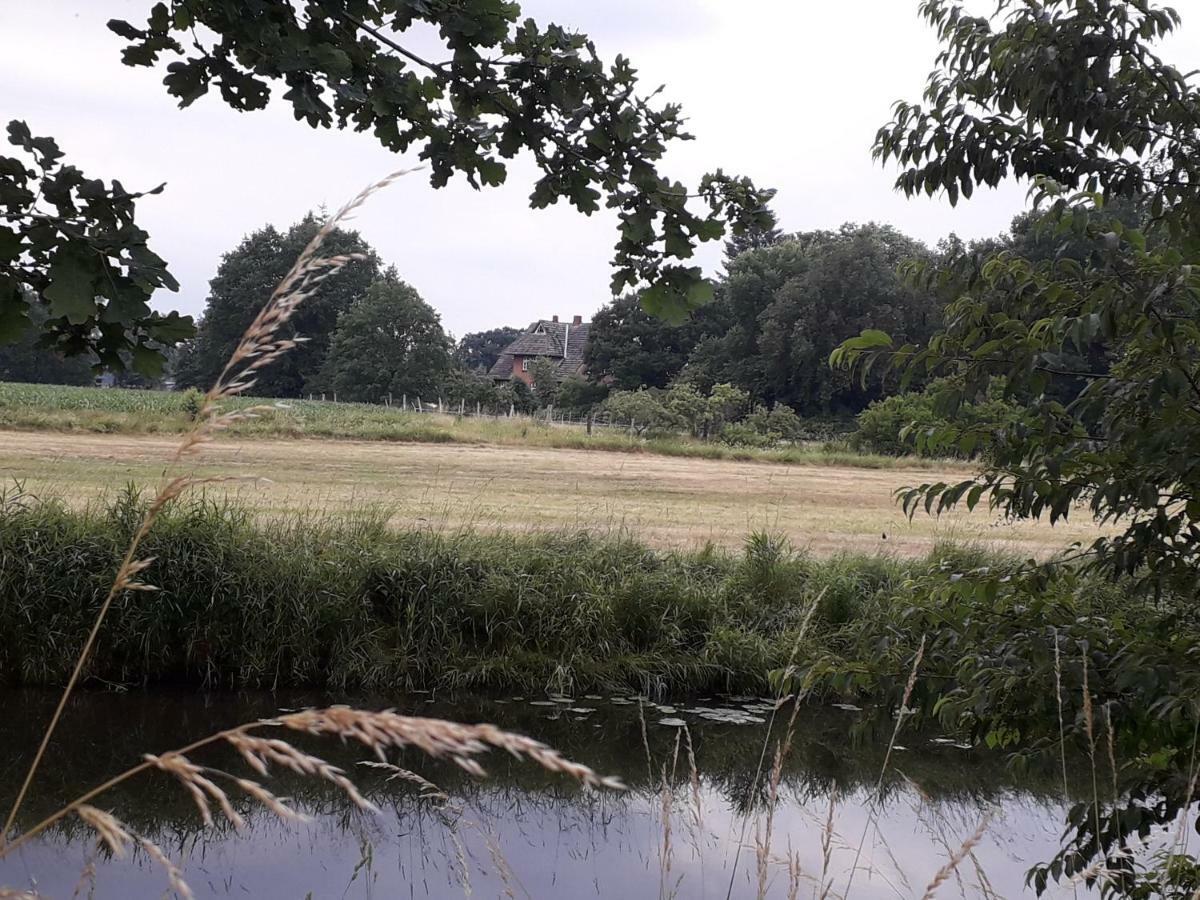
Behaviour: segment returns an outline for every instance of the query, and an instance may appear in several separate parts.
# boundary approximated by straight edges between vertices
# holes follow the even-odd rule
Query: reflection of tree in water
[[[399,708],[415,715],[441,715],[464,721],[488,721],[539,738],[599,772],[619,775],[631,789],[627,794],[596,795],[539,768],[497,754],[487,758],[488,779],[481,782],[452,765],[424,759],[416,752],[401,754],[394,762],[428,776],[458,803],[484,817],[512,822],[535,815],[578,813],[591,823],[596,815],[619,815],[659,795],[662,766],[668,765],[668,784],[683,804],[690,789],[686,752],[676,749],[678,729],[656,725],[657,711],[582,700],[597,711],[579,717],[521,703],[500,704],[481,698],[461,698],[452,703],[426,703],[420,696]],[[22,814],[26,825],[139,759],[143,752],[159,752],[221,728],[290,708],[329,700],[317,695],[197,697],[193,695],[91,694],[76,698],[36,791]],[[834,789],[843,797],[863,796],[875,787],[892,727],[891,720],[819,708],[801,711],[792,748],[784,768],[780,791],[793,803],[823,806]],[[999,755],[931,747],[926,737],[904,734],[912,749],[896,754],[880,791],[883,805],[913,793],[913,785],[935,802],[976,807],[1014,789],[1034,798],[1060,797],[1053,771],[1024,773],[1017,783]],[[761,776],[756,776],[765,736],[764,726],[694,724],[691,729],[704,792],[742,815],[766,802],[766,767],[785,722],[779,720]],[[152,774],[118,787],[104,801],[138,830],[183,840],[201,827],[190,800],[168,777]],[[357,765],[361,757],[333,742],[301,741],[305,748],[348,770],[370,799],[416,826],[430,816],[445,817],[410,786],[387,780],[388,772]],[[34,691],[7,696],[10,724],[0,741],[0,802],[13,790],[54,697]],[[278,773],[272,783],[319,819],[349,830],[357,819],[342,793],[321,782]],[[244,768],[231,750],[217,750],[204,759],[207,765],[241,774]],[[254,823],[260,811],[240,797],[239,808]],[[66,836],[75,825],[63,823],[58,833]]]

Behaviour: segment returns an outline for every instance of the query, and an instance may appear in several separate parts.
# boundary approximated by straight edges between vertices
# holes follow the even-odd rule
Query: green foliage
[[[635,391],[621,391],[613,392],[604,403],[602,409],[615,424],[622,425],[628,424],[634,434],[641,435],[647,433],[675,431],[683,425],[679,418],[662,403],[661,392],[650,389],[642,388]]]
[[[558,388],[556,404],[560,409],[572,416],[585,416],[591,413],[608,397],[610,390],[607,385],[594,383],[579,375],[570,375],[562,381]]]
[[[523,331],[519,328],[501,327],[485,331],[466,333],[456,345],[454,356],[456,363],[471,371],[486,372],[493,366],[506,347]]]
[[[507,412],[510,408],[515,413],[527,415],[537,410],[537,403],[531,390],[523,381],[514,379],[503,384],[499,387],[501,402]]]
[[[384,278],[372,284],[363,297],[352,304],[338,319],[327,357],[319,375],[319,383],[343,399],[361,402],[382,402],[388,396],[437,399],[451,370],[450,346],[436,312],[422,300],[414,288],[398,280],[394,272],[389,272]]]
[[[194,334],[191,318],[153,312],[148,303],[157,288],[178,289],[164,262],[147,247],[148,234],[134,223],[135,201],[162,188],[132,194],[115,180],[109,188],[102,180],[87,179],[79,169],[61,162],[64,155],[51,137],[34,137],[24,122],[13,120],[8,125],[9,141],[21,155],[0,157],[0,344],[22,340],[32,322],[40,331],[38,346],[68,356],[93,357],[99,365],[120,373],[129,365],[142,374],[158,374],[164,363],[163,350]]]
[[[768,247],[743,253],[732,261],[716,307],[707,313],[713,325],[688,362],[688,379],[700,384],[733,383],[764,404],[784,403],[806,416],[857,412],[884,393],[884,383],[877,378],[861,385],[842,371],[831,370],[825,361],[839,342],[867,328],[887,328],[910,339],[920,339],[932,332],[940,318],[934,292],[907,287],[895,271],[902,260],[929,256],[927,249],[888,226],[844,226],[837,232],[807,232]]]
[[[379,511],[360,510],[348,518],[256,521],[247,511],[198,499],[169,507],[144,545],[154,563],[145,575],[159,590],[152,595],[130,591],[118,599],[92,658],[91,676],[112,683],[377,690],[470,687],[524,690],[543,686],[566,668],[577,689],[641,689],[649,681],[677,694],[715,690],[765,690],[768,670],[784,666],[796,648],[797,629],[817,596],[849,595],[854,560],[811,561],[769,535],[756,536],[742,553],[659,554],[631,541],[594,538],[584,534],[518,535],[394,531]],[[78,512],[53,503],[0,501],[0,684],[57,684],[69,671],[78,647],[143,506],[135,495],[126,493],[107,507]],[[909,576],[910,564],[886,560],[853,587],[857,604]],[[854,616],[854,607],[825,602],[813,618],[814,630]]]
[[[922,0],[921,15],[934,27],[943,46],[922,103],[897,102],[892,122],[879,130],[873,154],[904,166],[895,186],[909,195],[944,191],[951,202],[970,197],[976,185],[996,186],[1008,178],[1049,178],[1070,189],[1098,190],[1110,198],[1154,197],[1155,215],[1170,209],[1174,235],[1188,233],[1200,209],[1195,192],[1200,161],[1192,152],[1178,152],[1195,144],[1197,88],[1182,72],[1158,58],[1152,45],[1179,25],[1179,14],[1169,8],[1128,0],[1078,3],[1073,0],[1034,0],[1021,4],[1001,3],[1002,14],[992,18],[972,16],[960,0]]]
[[[922,7],[950,48],[931,86],[934,102],[926,113],[900,104],[895,123],[880,132],[876,153],[913,167],[900,176],[900,187],[946,188],[950,179],[991,184],[1009,171],[1040,176],[1040,197],[1050,205],[1037,227],[1072,243],[1070,256],[1028,259],[1008,248],[992,254],[962,253],[938,268],[912,266],[909,278],[952,296],[944,329],[923,346],[852,342],[833,355],[833,361],[867,370],[877,360],[913,378],[952,374],[964,400],[977,399],[996,376],[1005,377],[1007,394],[1021,399],[1028,412],[993,449],[993,464],[977,479],[953,485],[927,484],[906,494],[906,505],[940,509],[984,496],[1013,517],[1060,519],[1082,503],[1102,521],[1120,521],[1124,531],[1099,538],[1086,550],[1090,561],[1112,574],[1132,573],[1195,594],[1195,564],[1200,545],[1200,484],[1188,460],[1200,447],[1200,277],[1193,272],[1200,253],[1193,226],[1200,193],[1185,193],[1177,181],[1193,163],[1191,131],[1179,132],[1180,115],[1198,115],[1200,94],[1151,52],[1148,42],[1171,27],[1172,16],[1123,3],[1081,6],[1053,0],[1017,10],[996,29],[985,19],[964,19],[957,5],[929,1]],[[1139,206],[1151,212],[1146,228],[1131,228],[1105,208],[1108,195],[1123,197],[1139,191]],[[949,106],[954,91],[984,104],[996,117],[959,130],[962,106]],[[1096,135],[1085,153],[1059,150],[1062,130],[1086,124]],[[901,139],[932,130],[943,137],[919,151]],[[982,141],[995,142],[985,162],[963,163]],[[1045,105],[1045,86],[1069,71],[1051,108]],[[1030,133],[1014,144],[1007,122],[1018,116]],[[1059,185],[1079,184],[1108,192],[1066,194]],[[1123,100],[1099,111],[1097,91]],[[942,446],[962,439],[951,430],[932,437]],[[1076,68],[1079,57],[1098,54],[1094,63]],[[1098,346],[1104,365],[1091,367]]]
[[[922,391],[895,395],[873,403],[857,417],[857,428],[851,435],[851,446],[860,451],[892,455],[914,454],[930,457],[990,458],[994,446],[1021,420],[1021,410],[1016,404],[999,398],[984,398],[977,402],[956,402],[962,395],[944,381],[936,381]]]
[[[45,310],[37,303],[29,308],[30,323],[13,343],[0,343],[0,380],[42,384],[83,385],[92,384],[95,376],[89,359],[85,356],[65,357],[56,350],[43,346],[41,339],[42,331],[41,326],[47,317]]]
[[[612,301],[593,316],[584,358],[589,377],[595,381],[603,380],[619,390],[635,390],[641,387],[664,388],[687,363],[688,356],[701,336],[704,328],[702,317],[695,316],[680,324],[673,325],[647,313],[636,295],[627,294]]]
[[[1064,659],[1065,698],[1079,697],[1083,671],[1092,671],[1087,705],[1102,707],[1112,726],[1123,799],[1070,810],[1065,850],[1031,875],[1037,890],[1102,863],[1105,893],[1133,896],[1177,893],[1194,878],[1194,864],[1167,860],[1162,877],[1135,871],[1123,842],[1177,818],[1195,799],[1189,776],[1194,751],[1199,650],[1194,603],[1200,594],[1200,475],[1192,462],[1200,452],[1200,201],[1196,126],[1200,116],[1200,88],[1156,54],[1153,44],[1179,23],[1175,12],[1143,2],[1044,0],[1002,5],[993,18],[971,16],[960,2],[925,0],[921,8],[944,44],[922,104],[898,103],[893,121],[877,134],[876,156],[903,166],[896,185],[908,194],[945,192],[951,202],[1011,176],[1033,178],[1040,214],[1031,244],[955,251],[940,266],[910,266],[910,283],[943,292],[950,300],[943,329],[920,345],[866,333],[832,353],[832,362],[866,372],[873,366],[894,368],[907,380],[948,375],[947,406],[982,398],[998,376],[1024,410],[988,449],[988,463],[978,477],[955,484],[925,484],[902,494],[906,510],[938,511],[984,499],[1012,519],[1061,518],[1085,512],[1119,527],[1077,551],[1086,571],[1097,571],[1120,584],[1095,605],[1069,569],[1037,564],[968,570],[924,620],[912,615],[903,627],[926,629],[953,669],[959,693],[944,695],[935,710],[944,718],[969,722],[992,743],[1053,751],[1053,703],[1025,685],[1054,683],[1056,654]],[[962,429],[944,427],[927,436],[929,447],[961,446]],[[1068,707],[1067,732],[1078,743],[1083,715]],[[946,622],[955,606],[971,613],[952,628]],[[1036,247],[1051,240],[1062,248],[1049,255]]]
[[[772,211],[769,223],[746,229],[742,234],[733,235],[725,241],[724,255],[726,267],[743,253],[775,245],[785,239],[785,235],[776,227],[777,221]]]
[[[559,367],[557,361],[544,357],[537,357],[531,365],[529,373],[532,381],[531,388],[534,399],[539,408],[546,408],[555,404],[558,393],[559,377]]]
[[[498,385],[491,379],[477,370],[467,371],[460,368],[453,368],[444,381],[441,389],[454,412],[459,406],[469,413],[474,413],[477,403],[480,410],[492,414],[508,413],[508,404],[502,398]]]
[[[699,437],[705,434],[708,426],[709,398],[701,393],[688,382],[676,380],[663,397],[663,406],[684,423],[693,436]]]
[[[265,0],[256,16],[222,0],[174,0],[154,6],[143,29],[115,19],[108,27],[128,42],[122,58],[131,66],[154,66],[162,57],[173,58],[163,84],[184,107],[215,88],[226,104],[243,111],[263,109],[278,84],[297,119],[316,127],[370,131],[386,149],[401,153],[417,146],[432,170],[431,183],[440,188],[458,171],[475,188],[502,184],[508,175],[507,160],[527,150],[542,171],[529,200],[538,209],[564,199],[585,215],[598,211],[602,200],[620,220],[612,292],[648,283],[643,299],[648,311],[678,319],[712,296],[698,266],[685,265],[699,243],[771,224],[766,204],[771,193],[719,171],[704,176],[693,191],[659,173],[658,163],[671,143],[687,139],[679,106],[637,96],[637,72],[622,55],[606,66],[589,38],[554,25],[542,28],[508,0],[466,0],[454,3],[402,3],[395,0],[314,0],[300,8],[281,0]],[[439,34],[447,59],[430,61],[403,44],[414,32]],[[698,196],[703,206],[698,210],[688,196]]]
[[[181,406],[183,412],[187,419],[193,422],[197,420],[203,407],[204,398],[204,394],[196,388],[190,388],[183,392]]]
[[[738,421],[746,412],[751,397],[748,392],[728,383],[714,385],[708,397],[704,418],[704,425],[706,432],[718,432],[727,424]]]
[[[178,364],[177,384],[206,390],[216,380],[253,319],[321,225],[311,213],[282,233],[270,224],[244,238],[237,247],[225,254],[214,277],[195,341]],[[339,317],[380,277],[380,262],[372,249],[354,232],[337,229],[326,238],[322,252],[327,255],[360,254],[363,258],[352,261],[300,305],[289,326],[287,336],[303,336],[304,341],[261,372],[251,392],[258,396],[295,398],[310,390],[321,390],[315,379],[324,364]]]

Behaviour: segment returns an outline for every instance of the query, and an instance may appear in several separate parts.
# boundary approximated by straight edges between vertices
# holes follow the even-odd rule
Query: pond
[[[243,795],[233,801],[247,823],[239,833],[221,822],[206,829],[187,793],[165,774],[154,772],[118,787],[98,802],[177,862],[196,897],[307,898],[434,897],[760,897],[801,897],[842,896],[852,872],[851,897],[919,897],[946,861],[988,816],[985,836],[940,889],[939,896],[1032,896],[1023,881],[1030,864],[1051,858],[1058,845],[1064,802],[1054,771],[1013,776],[1000,756],[932,735],[903,731],[881,779],[892,722],[853,708],[802,707],[781,770],[773,816],[768,819],[772,759],[791,712],[759,697],[710,697],[668,707],[624,695],[490,698],[472,696],[334,697],[312,693],[199,695],[194,693],[81,693],[71,704],[17,824],[28,827],[62,804],[152,753],[179,747],[198,737],[288,708],[343,703],[471,722],[487,721],[543,740],[570,758],[625,781],[626,791],[595,791],[496,752],[486,757],[484,779],[407,751],[390,762],[418,772],[446,796],[361,762],[365,757],[331,741],[303,740],[303,747],[346,769],[380,813],[363,813],[325,782],[273,776],[268,785],[311,818],[305,823],[287,823]],[[119,860],[94,850],[95,840],[76,820],[68,818],[0,863],[0,887],[36,889],[48,897],[151,898],[165,895],[167,876],[144,851]],[[6,810],[57,697],[49,692],[0,692],[5,727],[0,736],[0,792]],[[210,751],[195,760],[242,777],[255,777],[231,752]]]

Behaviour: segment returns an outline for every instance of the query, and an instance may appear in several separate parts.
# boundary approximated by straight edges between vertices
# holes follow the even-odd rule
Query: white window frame
[[[528,372],[530,367],[530,361],[529,357],[523,357],[521,361],[521,372]]]

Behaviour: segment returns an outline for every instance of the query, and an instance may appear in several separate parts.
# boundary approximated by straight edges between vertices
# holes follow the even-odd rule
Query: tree
[[[840,342],[866,328],[891,329],[909,339],[921,339],[931,333],[941,317],[935,292],[907,287],[895,270],[905,258],[929,256],[924,246],[887,225],[846,225],[835,232],[821,231],[802,234],[763,249],[747,251],[733,261],[717,302],[724,316],[723,328],[698,345],[690,360],[688,378],[704,386],[727,382],[748,391],[756,401],[769,405],[783,403],[808,416],[859,411],[885,391],[878,377],[862,385],[845,373],[828,368],[828,355]]]
[[[651,389],[641,388],[635,391],[620,391],[612,393],[603,404],[603,409],[615,425],[628,425],[633,432],[639,436],[649,432],[655,432],[675,430],[683,426],[680,419],[663,405],[658,392]]]
[[[163,83],[184,107],[215,88],[228,105],[245,112],[266,107],[274,85],[284,85],[295,117],[313,127],[370,130],[384,147],[397,153],[419,145],[435,187],[443,187],[457,170],[474,187],[504,183],[508,160],[523,150],[531,154],[542,171],[529,200],[536,209],[564,199],[586,215],[598,210],[603,199],[620,220],[612,291],[647,283],[642,299],[649,310],[678,317],[710,300],[712,292],[698,267],[681,264],[693,255],[696,244],[755,227],[770,227],[766,205],[771,193],[718,171],[703,177],[694,191],[660,173],[657,165],[671,143],[687,138],[678,105],[656,105],[636,94],[637,72],[621,55],[607,68],[587,36],[521,19],[519,5],[509,0],[415,3],[392,0],[311,0],[301,7],[286,0],[260,0],[250,16],[241,4],[215,0],[173,0],[153,6],[144,28],[114,19],[108,27],[128,41],[122,59],[131,66],[152,66],[163,57],[174,57]],[[448,58],[431,60],[404,43],[414,31],[438,32]],[[689,198],[699,198],[704,207],[698,211]]]
[[[530,367],[531,387],[534,398],[539,408],[546,408],[554,405],[558,391],[558,374],[559,368],[557,363],[546,357],[537,357]]]
[[[559,386],[556,401],[557,406],[565,412],[574,416],[588,416],[609,396],[610,389],[607,385],[595,383],[577,374],[573,374],[566,377]]]
[[[321,224],[310,214],[283,233],[268,225],[246,237],[235,249],[224,255],[215,277],[210,283],[210,291],[194,344],[179,364],[177,379],[180,386],[205,388],[214,382],[243,334],[277,283],[283,278]],[[262,372],[251,392],[262,397],[298,397],[315,385],[314,379],[321,370],[341,314],[366,293],[369,286],[379,277],[380,263],[374,251],[354,232],[339,229],[327,237],[322,251],[327,255],[359,253],[363,257],[347,265],[304,302],[292,318],[294,333],[305,341]]]
[[[1042,213],[1039,238],[1075,247],[1066,253],[1023,255],[1023,247],[959,255],[941,265],[908,267],[914,282],[939,288],[950,299],[942,328],[926,342],[901,345],[879,330],[866,330],[833,353],[833,362],[860,370],[889,365],[907,378],[946,377],[938,411],[952,422],[923,436],[925,445],[989,450],[980,475],[954,484],[926,484],[904,492],[906,509],[942,510],[984,499],[1011,519],[1064,518],[1080,507],[1116,528],[1069,555],[1081,568],[1125,580],[1120,589],[1130,599],[1141,596],[1172,610],[1178,629],[1192,636],[1200,581],[1200,363],[1200,88],[1157,56],[1153,44],[1176,28],[1177,14],[1141,0],[1037,0],[1001,5],[1002,17],[972,17],[958,1],[925,0],[920,8],[944,44],[922,104],[898,103],[893,121],[878,131],[875,156],[902,166],[896,186],[908,194],[944,192],[952,203],[1012,176],[1032,179]],[[1169,655],[1177,634],[1163,635],[1164,662],[1129,660],[1119,642],[1106,655],[1095,644],[1091,622],[1063,619],[1067,652],[1079,652],[1090,669],[1117,746],[1129,748],[1120,777],[1131,792],[1104,811],[1074,816],[1059,858],[1030,874],[1039,892],[1051,877],[1072,877],[1095,860],[1105,868],[1105,890],[1137,895],[1134,862],[1122,852],[1129,835],[1174,822],[1195,798],[1190,763],[1197,705],[1185,686],[1195,679],[1195,659]],[[947,588],[973,603],[976,623],[1043,615],[1047,581],[1073,578],[1073,567],[1035,564],[971,574]],[[997,377],[1025,404],[1018,421],[991,437],[953,423],[955,406],[982,396]],[[1061,737],[995,697],[978,703],[973,713],[947,703],[985,735],[1017,734],[1030,747],[1057,747]],[[1049,662],[1061,652],[1057,627],[1048,631],[1031,628],[991,655],[1055,679]],[[1002,685],[1006,673],[977,659],[961,670],[966,677]],[[1098,343],[1108,362],[1102,370],[1076,366],[1083,350]],[[1120,215],[1121,201],[1149,211],[1145,224],[1132,227]],[[1065,403],[1055,388],[1064,378],[1085,385]],[[1080,716],[1065,726],[1083,745]],[[1155,670],[1170,673],[1162,683],[1142,677]]]
[[[0,381],[51,384],[86,385],[93,383],[95,376],[90,360],[83,356],[65,357],[56,351],[41,345],[40,339],[43,334],[43,320],[47,314],[40,304],[34,303],[29,308],[29,324],[14,343],[0,344]]]
[[[724,255],[726,267],[742,254],[751,250],[760,249],[774,245],[786,239],[784,234],[776,226],[777,220],[773,212],[768,209],[764,218],[764,224],[748,228],[741,234],[732,235],[725,242]]]
[[[678,380],[673,383],[665,394],[663,400],[664,407],[681,420],[688,428],[692,435],[698,437],[703,435],[708,423],[709,400],[693,386],[685,381]]]
[[[522,329],[510,327],[501,327],[485,331],[466,333],[458,343],[454,351],[455,360],[467,370],[485,372],[490,370],[506,347],[521,333]]]
[[[9,142],[21,151],[21,156],[0,156],[0,344],[25,341],[31,323],[39,330],[37,345],[65,356],[93,357],[103,367],[122,372],[128,362],[142,374],[157,375],[165,362],[161,350],[193,335],[192,319],[173,313],[165,315],[150,310],[149,301],[156,288],[178,289],[163,260],[149,249],[147,233],[134,223],[135,201],[146,194],[129,192],[119,183],[87,179],[79,169],[61,162],[64,155],[50,137],[34,137],[24,122],[13,120],[8,125]]]
[[[683,367],[703,331],[704,323],[696,316],[676,326],[646,312],[636,294],[626,294],[603,307],[593,318],[584,357],[588,377],[594,381],[605,381],[617,389],[634,390],[642,386],[665,387]]]
[[[438,315],[412,287],[399,280],[393,270],[370,286],[366,294],[340,316],[320,378],[320,383],[343,399],[364,402],[379,402],[388,395],[430,398],[438,397],[451,370],[450,344],[442,329]]]
[[[531,414],[536,411],[537,405],[532,393],[529,388],[522,380],[511,380],[500,385],[498,389],[500,403],[502,408],[501,412],[511,411],[521,414]]]
[[[172,0],[153,4],[143,29],[116,19],[108,27],[127,41],[122,58],[129,66],[153,66],[164,56],[180,57],[167,65],[166,90],[186,107],[215,87],[225,103],[243,112],[265,108],[273,83],[283,83],[295,117],[313,126],[370,130],[386,148],[399,152],[419,143],[436,188],[461,171],[473,187],[504,183],[508,160],[526,150],[542,171],[529,200],[538,209],[563,199],[590,215],[603,199],[620,221],[612,292],[645,283],[642,299],[648,310],[678,319],[711,299],[713,290],[697,266],[685,266],[698,243],[771,225],[766,206],[772,192],[719,171],[703,176],[694,192],[659,173],[658,164],[671,142],[688,139],[679,107],[637,96],[635,68],[621,55],[607,69],[587,36],[520,18],[520,7],[509,0],[409,3],[392,0],[314,0],[299,6],[286,0],[260,0],[252,10],[226,0]],[[23,122],[12,121],[9,139],[33,159],[33,169],[18,157],[0,157],[0,264],[0,342],[17,339],[34,301],[50,309],[43,342],[68,355],[95,354],[102,365],[119,370],[127,359],[146,375],[162,370],[161,352],[194,334],[190,318],[152,312],[147,301],[157,288],[177,286],[134,222],[134,195],[114,181],[111,189],[58,162],[62,155],[51,138],[33,136]],[[440,35],[450,60],[430,61],[399,42],[410,29],[424,26]]]
[[[497,384],[480,372],[470,371],[457,366],[451,369],[444,382],[442,389],[452,408],[461,407],[470,412],[474,412],[477,405],[483,410],[493,414],[508,411],[508,402],[502,400]]]

